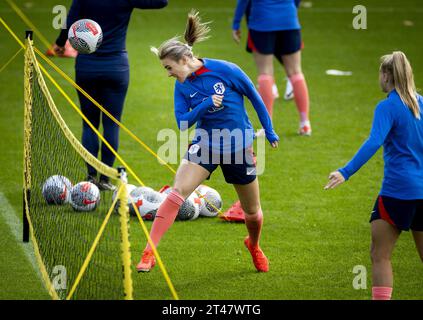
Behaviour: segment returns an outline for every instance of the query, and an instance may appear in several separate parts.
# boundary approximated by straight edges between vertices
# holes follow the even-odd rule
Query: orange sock
[[[372,287],[372,300],[389,300],[391,299],[392,293],[393,288],[389,287]]]
[[[178,213],[180,206],[184,203],[184,199],[177,191],[173,191],[168,194],[168,196],[160,206],[158,210],[154,221],[151,229],[150,236],[156,248],[160,240],[173,223]],[[145,250],[151,250],[151,247],[148,243]]]
[[[253,214],[245,214],[245,222],[249,235],[251,245],[254,246],[258,245],[260,237],[263,221],[263,216],[261,208],[257,213]]]
[[[272,119],[273,107],[274,99],[274,95],[273,90],[274,80],[273,76],[266,74],[261,74],[258,78],[258,91],[263,100],[263,101],[270,116]]]
[[[300,117],[301,122],[309,121],[309,98],[307,85],[303,73],[298,73],[289,77],[289,81],[290,80],[293,87],[294,94],[294,98]]]

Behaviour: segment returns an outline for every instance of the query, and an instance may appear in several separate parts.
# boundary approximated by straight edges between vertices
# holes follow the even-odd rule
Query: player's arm
[[[252,104],[265,131],[266,137],[272,146],[276,147],[279,140],[278,136],[275,132],[270,117],[263,101],[250,78],[237,66],[234,63],[231,68],[230,74],[228,74],[229,78],[238,90],[239,92],[248,97]]]
[[[333,188],[347,180],[365,164],[377,151],[383,144],[387,136],[393,125],[394,118],[388,104],[380,103],[376,108],[370,134],[368,138],[362,145],[352,159],[347,164],[347,165],[330,174],[329,179],[330,180],[325,189]]]
[[[130,0],[131,5],[135,8],[144,9],[159,9],[163,8],[167,6],[168,2],[167,0]]]
[[[233,39],[238,43],[239,43],[241,38],[241,34],[240,27],[241,21],[246,11],[248,4],[250,0],[238,0],[236,8],[234,14],[232,26],[232,31]]]
[[[214,106],[212,105],[219,106],[221,103],[222,99],[220,99],[220,104],[216,96],[211,96],[206,99],[190,111],[189,103],[183,94],[177,86],[175,86],[174,99],[174,106],[175,116],[177,123],[179,129],[183,131],[189,128],[197,122],[206,112],[208,108]]]
[[[56,52],[56,53],[60,54],[61,48],[64,52],[64,47],[66,42],[68,38],[68,32],[69,28],[74,22],[78,20],[79,15],[80,11],[80,1],[82,0],[73,0],[72,4],[69,11],[66,21],[66,28],[61,30],[60,34],[55,43],[57,47],[54,48]]]

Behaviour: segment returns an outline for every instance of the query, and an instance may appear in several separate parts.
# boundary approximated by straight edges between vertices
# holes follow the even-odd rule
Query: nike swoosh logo
[[[83,204],[86,205],[92,204],[96,203],[96,200],[93,200],[83,199]]]
[[[199,92],[194,92],[196,93],[190,94],[190,98],[192,98]]]
[[[248,170],[247,171],[247,175],[251,175],[255,173],[255,167],[254,169]]]

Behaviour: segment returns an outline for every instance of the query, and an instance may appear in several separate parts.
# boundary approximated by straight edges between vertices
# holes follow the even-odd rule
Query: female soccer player
[[[246,224],[249,234],[244,242],[252,256],[257,271],[267,272],[269,268],[267,259],[259,246],[259,241],[263,219],[260,203],[259,190],[251,148],[254,136],[253,129],[244,107],[243,96],[247,96],[252,103],[265,130],[266,136],[273,147],[277,147],[279,138],[272,128],[272,124],[263,102],[251,81],[237,65],[222,60],[200,59],[193,55],[192,47],[195,43],[205,40],[210,30],[206,22],[202,24],[197,12],[193,11],[189,14],[184,37],[186,44],[174,38],[164,42],[158,49],[152,48],[171,77],[175,77],[174,106],[177,123],[181,130],[185,130],[197,122],[195,137],[179,167],[174,180],[173,190],[159,208],[150,233],[151,239],[156,247],[164,234],[173,223],[180,207],[188,196],[220,165],[226,181],[233,184],[246,214]],[[137,271],[148,272],[155,264],[155,257],[148,243],[137,267]]]
[[[251,9],[248,21],[249,37],[250,48],[252,48],[254,58],[258,72],[258,80],[259,92],[271,117],[273,112],[274,95],[272,90],[274,82],[273,56],[279,57],[282,61],[287,75],[293,87],[294,99],[299,113],[300,119],[299,134],[308,136],[311,135],[311,127],[309,119],[309,101],[308,90],[301,67],[301,44],[302,46],[300,26],[297,13],[297,0],[282,0],[278,1],[270,0],[251,0]],[[249,0],[238,0],[232,27],[234,40],[239,43],[241,35],[240,27],[240,23],[248,4]]]
[[[107,110],[113,116],[120,121],[129,82],[129,68],[128,55],[126,49],[126,34],[131,14],[134,8],[147,9],[158,9],[167,6],[167,0],[101,0],[91,1],[73,0],[67,19],[67,27],[71,26],[77,19],[88,18],[94,20],[101,26],[103,33],[103,42],[96,52],[89,54],[78,54],[75,65],[76,83]],[[83,113],[95,127],[99,128],[101,117],[104,131],[103,136],[117,152],[119,141],[119,127],[107,116],[82,94],[78,91],[81,109]],[[83,120],[82,144],[90,153],[97,157],[99,150],[99,139],[92,129]],[[102,190],[111,190],[115,188],[110,182],[108,177],[101,175],[98,182],[96,169],[87,164],[88,174],[87,180],[96,184]],[[63,29],[56,41],[55,51],[59,56],[64,53],[69,29]],[[101,161],[112,167],[116,156],[102,143],[101,152]]]
[[[402,230],[412,230],[418,252],[423,262],[423,122],[421,118],[423,99],[416,91],[411,67],[404,53],[398,51],[382,57],[379,78],[381,89],[389,95],[377,105],[370,135],[349,163],[344,167],[330,174],[328,183],[324,189],[333,188],[347,180],[367,162],[383,144],[384,150],[384,177],[381,190],[375,204],[370,218],[372,239],[371,248],[371,256],[373,272],[373,281],[372,296],[374,300],[390,299],[392,294],[393,278],[391,263],[391,257],[394,246]]]

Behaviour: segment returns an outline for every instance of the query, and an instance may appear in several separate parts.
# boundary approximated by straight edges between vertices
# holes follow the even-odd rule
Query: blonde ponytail
[[[381,59],[381,70],[386,73],[390,74],[392,79],[393,84],[403,103],[407,105],[417,119],[420,119],[420,110],[416,95],[416,88],[415,86],[412,68],[407,58],[403,52],[399,51],[396,51],[391,54],[383,56]]]
[[[184,39],[186,43],[179,41],[179,36],[170,39],[162,43],[159,48],[151,47],[151,51],[158,56],[160,60],[167,58],[169,58],[175,61],[179,61],[181,59],[185,56],[192,58],[194,57],[192,50],[192,46],[196,43],[203,41],[210,37],[206,35],[210,32],[209,22],[202,23],[198,11],[193,9],[189,12],[184,35]]]
[[[210,37],[206,35],[211,31],[209,26],[210,22],[201,23],[201,19],[199,16],[199,12],[193,9],[189,13],[185,31],[184,38],[187,44],[192,47],[194,43],[204,41]]]

